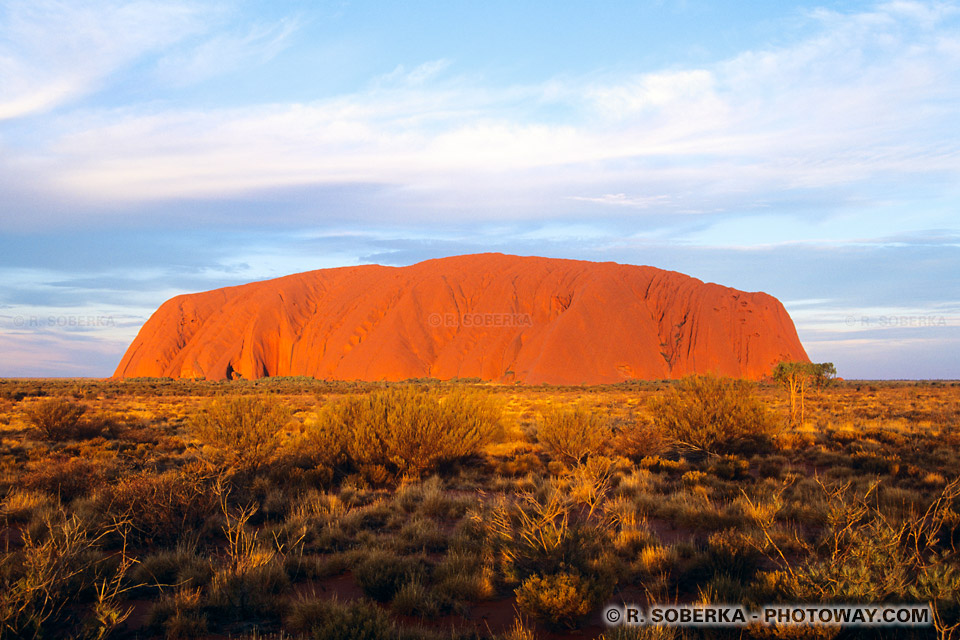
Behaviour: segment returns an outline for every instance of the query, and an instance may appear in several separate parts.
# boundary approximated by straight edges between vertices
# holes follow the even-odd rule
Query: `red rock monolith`
[[[762,292],[747,293],[654,267],[498,254],[477,254],[430,260],[403,268],[374,265],[317,270],[259,282],[174,297],[163,304],[143,326],[117,368],[115,376],[224,379],[272,376],[306,376],[334,380],[400,380],[414,378],[480,378],[489,381],[564,384],[614,383],[632,379],[669,379],[700,372],[755,379],[765,377],[780,360],[808,360],[789,315],[777,299]]]

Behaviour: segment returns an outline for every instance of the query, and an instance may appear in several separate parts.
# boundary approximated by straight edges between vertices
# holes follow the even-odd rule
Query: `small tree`
[[[836,374],[836,369],[833,363],[827,362],[822,363],[816,363],[814,373],[814,384],[818,392],[819,393],[824,387],[828,386],[834,381]]]
[[[832,381],[836,373],[835,366],[831,363],[792,362],[783,361],[776,366],[773,373],[774,380],[778,383],[787,388],[790,394],[791,418],[794,424],[803,424],[805,411],[805,396],[808,388],[813,385],[818,392]]]

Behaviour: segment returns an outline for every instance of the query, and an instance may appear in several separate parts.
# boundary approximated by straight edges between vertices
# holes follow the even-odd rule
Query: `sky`
[[[812,360],[832,361],[843,378],[960,378],[960,2],[942,1],[857,2],[656,0],[625,2],[412,1],[408,2],[5,0],[0,5],[0,376],[109,376],[149,314],[171,296],[321,268],[371,263],[400,266],[443,256],[490,251],[657,266],[747,291],[765,291],[783,301]]]

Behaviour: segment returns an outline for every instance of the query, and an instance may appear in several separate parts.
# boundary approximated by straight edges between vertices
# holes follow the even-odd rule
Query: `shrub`
[[[247,506],[233,513],[228,507],[226,494],[220,494],[221,510],[225,519],[222,530],[227,540],[226,554],[223,562],[212,577],[210,588],[210,604],[227,618],[244,618],[252,615],[268,618],[279,617],[282,600],[280,594],[291,585],[282,560],[272,549],[261,544],[258,539],[258,532],[248,527],[248,522],[257,511],[257,506]]]
[[[290,419],[290,412],[276,400],[257,396],[218,397],[192,418],[192,423],[199,440],[219,450],[226,464],[243,469],[256,469],[263,465],[280,444],[279,432]]]
[[[22,476],[20,483],[23,488],[38,490],[60,498],[65,503],[78,497],[86,495],[89,491],[103,482],[106,476],[106,468],[102,465],[92,461],[76,457],[66,459],[60,457],[36,463],[33,468]]]
[[[391,603],[391,609],[395,614],[420,617],[430,617],[435,616],[441,611],[441,604],[436,596],[418,581],[405,583],[395,595]]]
[[[647,575],[653,575],[670,569],[677,562],[678,554],[676,547],[653,544],[645,547],[641,550],[637,557],[637,567]]]
[[[179,546],[175,549],[161,550],[142,559],[138,564],[132,575],[133,583],[148,589],[157,589],[161,591],[170,587],[191,590],[204,586],[210,581],[213,571],[210,561],[197,555],[195,550],[185,546]]]
[[[743,458],[733,454],[722,456],[714,461],[710,466],[710,471],[719,478],[727,480],[733,480],[745,478],[749,475],[749,462]]]
[[[653,472],[676,473],[685,473],[688,468],[687,462],[683,459],[677,460],[666,459],[659,456],[649,456],[641,459],[640,464],[641,469],[648,470]]]
[[[518,449],[516,453],[507,459],[497,459],[495,462],[495,470],[497,474],[510,477],[521,477],[530,474],[544,474],[546,469],[542,460],[536,453],[522,449]]]
[[[923,513],[911,510],[901,522],[882,512],[876,503],[875,484],[862,493],[847,484],[830,487],[820,484],[827,501],[825,526],[816,545],[805,549],[808,553],[803,563],[791,564],[783,550],[774,543],[769,533],[775,513],[755,518],[780,560],[786,564],[790,580],[780,585],[788,598],[821,602],[928,602],[936,612],[960,619],[960,570],[950,558],[955,554],[954,542],[950,538],[957,530],[956,502],[960,495],[960,478],[947,485]]]
[[[290,584],[285,568],[274,554],[258,549],[246,559],[246,564],[239,567],[228,565],[213,574],[210,585],[210,605],[227,619],[244,619],[250,617],[272,618],[281,616],[283,598],[281,594],[288,589]]]
[[[49,495],[39,491],[15,489],[5,497],[0,505],[0,516],[6,524],[28,522],[35,514],[51,507],[53,502]]]
[[[106,487],[97,497],[98,510],[106,517],[130,521],[132,539],[144,543],[166,543],[179,540],[185,532],[198,527],[215,511],[217,501],[212,489],[212,478],[192,468],[170,470],[158,476],[146,473],[125,478],[115,485]]]
[[[759,475],[764,478],[780,478],[783,474],[784,468],[787,463],[787,459],[781,456],[772,456],[763,458],[760,463],[758,469]]]
[[[520,615],[514,619],[514,625],[503,633],[495,636],[495,640],[537,640],[537,636],[533,628],[529,626],[527,622]]]
[[[368,481],[378,484],[406,475],[417,476],[437,469],[444,464],[474,455],[500,430],[500,407],[487,395],[460,391],[445,395],[433,390],[422,390],[412,387],[394,387],[361,396],[349,397],[324,406],[319,413],[317,426],[311,430],[311,437],[335,453],[333,460],[351,465],[361,471]]]
[[[437,583],[437,591],[449,600],[461,600],[473,602],[486,599],[494,595],[494,589],[489,570],[483,566],[483,562],[480,556],[470,552],[451,550],[436,567],[432,577]]]
[[[147,615],[146,621],[146,628],[154,630],[164,629],[166,638],[178,640],[194,638],[202,638],[208,635],[208,622],[207,617],[203,610],[203,604],[200,591],[195,589],[178,589],[175,593],[164,596],[152,606]]]
[[[395,543],[398,549],[404,553],[419,552],[438,552],[446,550],[448,543],[448,538],[433,520],[414,517],[400,529]]]
[[[685,486],[691,487],[703,484],[707,477],[705,472],[697,470],[692,470],[684,473],[681,478],[681,482]]]
[[[767,409],[754,395],[752,385],[746,381],[705,375],[694,375],[681,379],[669,390],[650,399],[650,407],[654,415],[654,423],[681,444],[711,453],[741,452],[766,444],[775,433],[775,424]]]
[[[520,582],[534,574],[552,574],[567,569],[588,572],[592,570],[592,563],[601,555],[610,523],[605,508],[605,497],[601,494],[592,506],[578,503],[571,494],[570,488],[549,484],[538,494],[526,492],[519,493],[515,502],[501,497],[491,507],[473,516],[486,536],[485,548],[497,562],[499,570],[508,582]]]
[[[605,596],[595,583],[582,577],[577,573],[565,572],[546,576],[535,575],[530,577],[516,590],[517,604],[520,610],[529,614],[555,629],[564,628],[572,629],[578,627],[580,623]]]
[[[371,553],[357,565],[354,571],[354,576],[358,584],[366,595],[379,602],[389,602],[404,585],[421,580],[426,574],[426,565],[419,559],[407,557],[401,557],[385,552],[377,551]]]
[[[40,431],[43,438],[55,441],[63,441],[73,439],[82,439],[96,436],[99,432],[100,424],[84,422],[82,419],[87,410],[85,405],[67,399],[53,398],[39,401],[29,407],[25,411],[27,418],[32,425]]]
[[[581,406],[573,408],[552,408],[543,412],[537,424],[537,438],[554,459],[576,464],[584,461],[587,457],[600,453],[611,437],[612,433],[606,418]]]
[[[113,583],[122,579],[122,571],[107,572],[102,565],[98,544],[99,536],[89,531],[77,516],[66,517],[61,511],[44,518],[42,531],[36,539],[25,531],[21,549],[17,552],[5,555],[0,565],[0,637],[7,638],[76,637],[70,627],[77,620],[70,608],[76,601],[88,598],[99,575]],[[111,604],[106,597],[100,602],[105,605]]]
[[[725,575],[739,579],[751,578],[758,568],[762,555],[758,549],[758,545],[751,540],[748,535],[733,529],[726,529],[711,534],[708,539],[707,552],[707,565],[714,575]]]
[[[666,444],[663,432],[646,416],[641,415],[617,429],[612,441],[612,449],[620,455],[637,462],[645,457],[659,454],[663,452]]]
[[[852,455],[851,460],[853,467],[864,472],[874,474],[885,474],[896,475],[900,469],[900,461],[898,457],[894,455],[885,456],[866,452],[860,452]]]
[[[329,600],[310,599],[301,600],[293,604],[287,620],[287,626],[294,631],[316,640],[384,640],[398,637],[398,630],[384,611],[368,602],[358,601],[343,603],[334,598]]]

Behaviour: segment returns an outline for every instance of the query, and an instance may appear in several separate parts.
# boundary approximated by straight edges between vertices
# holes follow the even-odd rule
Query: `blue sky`
[[[636,2],[158,2],[7,0],[0,5],[0,376],[108,376],[149,314],[170,296],[313,269],[364,263],[403,265],[434,257],[484,251],[648,264],[746,290],[764,290],[784,302],[812,359],[836,362],[840,375],[851,378],[960,378],[960,4],[953,2],[710,2],[691,0]]]

